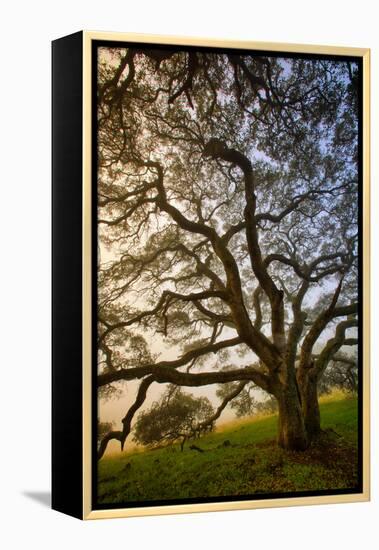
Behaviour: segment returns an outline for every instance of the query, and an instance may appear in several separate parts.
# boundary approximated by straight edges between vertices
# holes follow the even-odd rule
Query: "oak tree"
[[[161,443],[173,443],[180,440],[181,450],[183,450],[186,440],[199,436],[206,428],[213,428],[212,424],[208,424],[208,420],[214,413],[213,408],[208,398],[204,397],[196,397],[191,394],[185,392],[178,386],[170,385],[159,401],[155,401],[149,409],[140,413],[134,427],[134,440],[143,445],[150,446],[155,446]]]
[[[110,439],[118,440],[123,448],[134,418],[153,383],[194,387],[235,382],[232,394],[253,384],[278,402],[278,443],[286,449],[304,450],[320,429],[317,385],[335,356],[357,343],[358,317],[358,288],[359,68],[353,59],[286,57],[249,52],[180,48],[105,47],[99,49],[97,113],[99,266],[98,271],[98,386],[103,392],[130,380],[140,381],[135,400],[122,420],[122,430],[112,430],[103,437],[98,456],[102,456]],[[237,396],[225,395],[226,403]]]

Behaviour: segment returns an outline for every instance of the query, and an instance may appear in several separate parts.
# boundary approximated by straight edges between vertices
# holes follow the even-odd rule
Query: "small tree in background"
[[[353,357],[346,354],[340,354],[334,358],[334,359],[326,370],[323,377],[320,381],[318,390],[320,395],[332,393],[333,389],[337,389],[347,393],[355,395],[358,391],[358,367],[356,358]]]
[[[180,440],[182,452],[186,440],[198,434],[199,430],[199,425],[211,417],[214,411],[209,399],[205,397],[195,397],[191,394],[183,392],[180,387],[170,385],[160,400],[153,403],[150,409],[139,414],[134,430],[134,441],[147,446],[155,446],[160,443],[171,443]]]

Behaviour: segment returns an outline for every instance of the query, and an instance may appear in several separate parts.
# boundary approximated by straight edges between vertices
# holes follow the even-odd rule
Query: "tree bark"
[[[306,449],[308,445],[308,440],[301,408],[300,400],[298,390],[296,386],[296,382],[290,382],[287,386],[281,389],[277,396],[279,409],[278,420],[278,445],[287,450],[302,451]]]
[[[308,439],[311,440],[319,434],[321,430],[320,419],[320,413],[318,399],[318,395],[317,380],[308,379],[304,385],[300,388],[302,403],[302,409],[306,431],[308,436]]]
[[[319,434],[321,430],[320,417],[320,412],[318,400],[318,379],[317,370],[311,365],[307,368],[303,368],[299,369],[297,379],[301,400],[301,407],[308,439],[310,441]]]

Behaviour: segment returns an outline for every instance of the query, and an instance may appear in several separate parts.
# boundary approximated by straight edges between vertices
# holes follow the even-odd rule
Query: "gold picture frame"
[[[83,519],[99,519],[148,515],[187,513],[367,501],[370,497],[370,387],[369,383],[370,313],[370,64],[370,49],[362,48],[219,40],[218,39],[84,31],[53,42],[53,238],[56,254],[53,258],[53,357],[53,508]],[[93,402],[94,397],[93,364],[94,315],[93,288],[94,213],[93,196],[94,161],[93,157],[94,87],[93,49],[95,44],[113,44],[162,45],[227,50],[249,50],[298,55],[355,57],[361,60],[362,79],[361,146],[361,279],[363,303],[361,354],[362,373],[361,402],[361,461],[362,491],[352,493],[231,500],[173,504],[141,505],[134,507],[94,508],[92,496],[94,479],[93,439],[94,435]],[[73,199],[64,184],[70,179],[72,188],[78,202],[75,226],[68,238],[77,240],[76,259],[70,263],[70,243],[61,245],[65,230],[70,232],[67,209],[62,215],[62,201],[66,200],[67,207]],[[73,313],[78,316],[74,329],[77,343],[81,340],[80,348],[71,349],[73,364],[69,367],[62,358],[67,345],[66,334],[62,328],[62,320]],[[76,296],[81,296],[80,304],[65,306],[65,294],[70,291],[76,285]],[[72,158],[72,151],[62,154],[64,147],[75,147],[75,174],[70,173],[67,167],[67,158]],[[68,471],[64,473],[62,466],[67,463],[67,446],[71,442],[75,447]],[[63,395],[70,391],[77,403],[71,414]],[[67,92],[69,99],[60,100],[71,74],[75,84]],[[68,137],[80,128],[82,133],[73,144],[67,145]],[[69,273],[75,271],[72,282],[62,274],[63,264]],[[71,108],[75,123],[63,123]],[[81,272],[78,273],[78,259],[81,258]]]

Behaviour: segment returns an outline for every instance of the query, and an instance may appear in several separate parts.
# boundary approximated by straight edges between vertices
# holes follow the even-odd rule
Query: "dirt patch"
[[[304,452],[287,452],[293,462],[301,463],[305,464],[310,463],[318,463],[323,466],[335,468],[337,465],[348,464],[353,464],[357,462],[357,452],[356,448],[349,444],[335,432],[330,431],[326,431],[321,433],[319,437],[313,441],[309,448]]]

